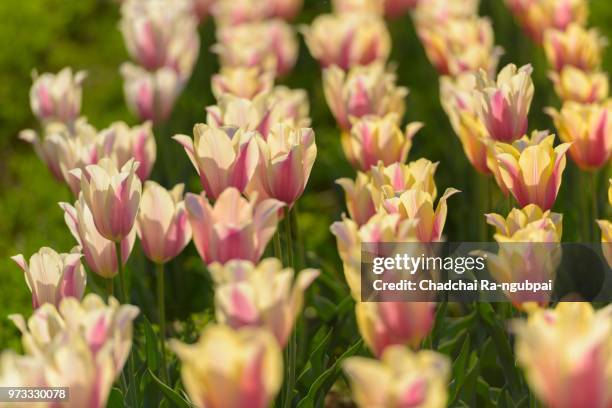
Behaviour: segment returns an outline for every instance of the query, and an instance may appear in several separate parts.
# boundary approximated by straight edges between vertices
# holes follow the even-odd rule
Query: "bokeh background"
[[[56,203],[73,200],[67,188],[56,183],[30,146],[16,138],[20,130],[37,126],[29,107],[29,92],[32,70],[56,72],[65,66],[89,72],[83,88],[83,113],[99,130],[119,119],[135,125],[137,119],[126,110],[118,66],[128,58],[118,27],[119,9],[117,2],[102,0],[1,0],[0,8],[0,348],[19,348],[19,336],[6,317],[9,313],[31,314],[31,299],[21,271],[8,257],[22,252],[27,258],[42,246],[50,246],[60,252],[67,252],[76,244],[64,223],[63,213]],[[427,126],[416,135],[409,160],[424,157],[440,162],[436,179],[440,191],[452,186],[463,193],[450,199],[446,235],[449,241],[474,241],[489,238],[482,214],[486,209],[478,194],[497,187],[481,177],[470,167],[439,103],[437,73],[427,60],[410,19],[407,15],[387,23],[394,39],[391,60],[397,65],[398,83],[409,88],[406,121],[422,121]],[[300,36],[300,55],[294,71],[280,82],[294,88],[304,88],[309,92],[312,121],[319,152],[307,191],[299,203],[299,222],[310,265],[322,268],[323,275],[316,285],[324,285],[339,298],[346,292],[340,263],[329,227],[344,211],[343,194],[333,181],[340,177],[353,177],[354,172],[345,161],[339,144],[339,134],[323,97],[320,68],[309,54]],[[209,50],[214,41],[214,23],[208,19],[200,28],[202,40],[200,56],[192,77],[177,103],[170,122],[154,130],[158,145],[158,162],[152,178],[169,187],[178,182],[185,182],[189,191],[200,192],[201,186],[182,148],[169,138],[176,133],[190,134],[194,124],[205,120],[204,107],[214,103],[209,84],[211,74],[218,70],[217,58]],[[553,129],[552,120],[542,112],[544,107],[560,105],[549,82],[543,51],[528,40],[515,23],[501,0],[482,0],[480,14],[492,19],[497,44],[506,49],[499,66],[512,62],[520,65],[531,63],[534,68],[535,95],[530,114],[530,129]],[[182,325],[200,325],[209,318],[212,295],[209,278],[192,246],[169,268],[168,318],[183,321]],[[564,213],[564,241],[585,240],[583,214],[586,181],[569,159],[555,211]],[[136,245],[128,266],[132,279],[132,297],[147,313],[155,308],[152,297],[152,270]],[[607,38],[612,38],[612,2],[608,0],[591,0],[589,25],[598,28]],[[308,24],[316,15],[330,10],[329,1],[305,0],[304,10],[294,24]],[[608,174],[598,174],[600,209],[605,209]],[[313,300],[320,314],[330,302],[329,297],[321,296]],[[506,207],[497,201],[498,195],[491,193],[489,211]],[[606,53],[602,69],[609,72],[612,65],[612,51]]]

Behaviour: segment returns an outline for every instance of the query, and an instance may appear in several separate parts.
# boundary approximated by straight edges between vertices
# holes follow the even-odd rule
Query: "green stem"
[[[106,279],[107,288],[107,292],[108,298],[109,298],[114,295],[114,282],[112,278],[108,278],[110,279]]]
[[[286,408],[290,408],[295,384],[296,367],[297,345],[296,328],[294,328],[291,334],[287,345],[286,352],[285,386],[284,404],[282,405]],[[284,232],[287,251],[287,267],[294,267],[293,258],[293,243],[291,219],[291,211],[287,208],[285,211],[285,216],[283,221],[284,227]]]
[[[274,256],[280,260],[280,262],[284,264],[282,250],[280,236],[280,230],[279,232],[278,229],[273,238],[273,242]]]
[[[306,264],[305,259],[305,255],[303,243],[299,228],[299,216],[298,212],[297,203],[295,203],[290,213],[291,215],[292,229],[295,239],[295,243],[297,248],[298,258],[298,267],[301,268],[305,267]]]
[[[165,285],[164,264],[160,263],[156,265],[157,271],[157,284],[158,306],[158,312],[160,332],[161,358],[161,377],[164,382],[167,383],[169,378],[166,357],[165,337],[166,333],[165,297]]]
[[[597,242],[597,229],[595,226],[595,220],[599,218],[598,212],[597,187],[597,171],[592,171],[590,175],[591,195],[591,212],[592,210],[591,219],[589,224],[591,227],[591,234],[592,242]]]
[[[294,267],[293,262],[293,243],[291,223],[291,216],[290,211],[287,207],[285,211],[285,216],[283,220],[285,240],[287,252],[287,264],[286,266],[290,267]]]

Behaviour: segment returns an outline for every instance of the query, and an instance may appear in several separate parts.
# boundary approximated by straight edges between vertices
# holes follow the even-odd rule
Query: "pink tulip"
[[[592,29],[588,30],[583,27],[576,24],[571,24],[566,30],[547,30],[544,36],[544,49],[549,63],[553,68],[557,72],[561,71],[564,66],[571,66],[586,71],[592,71],[597,69],[601,64],[602,54],[603,48],[606,44],[606,40],[600,36],[596,29]]]
[[[222,67],[220,72],[212,76],[211,81],[211,85],[212,91],[216,99],[220,99],[225,94],[230,94],[239,98],[252,99],[261,94],[272,90],[274,79],[274,74],[259,67]]]
[[[268,15],[268,5],[266,0],[217,0],[210,10],[218,27],[226,27],[231,28],[250,23],[263,21]]]
[[[373,198],[376,196],[382,196],[382,192],[373,185],[368,174],[358,171],[356,179],[354,181],[349,178],[342,178],[335,181],[344,189],[347,209],[352,220],[360,226],[368,222],[369,219],[377,213],[377,201]]]
[[[289,21],[295,18],[299,13],[301,9],[303,4],[303,0],[266,0],[261,2],[267,2],[267,15],[270,17],[275,17],[283,19]]]
[[[82,89],[81,86],[86,76],[85,71],[80,71],[73,74],[71,68],[64,68],[58,74],[45,73],[40,76],[34,71],[32,75],[33,79],[33,84],[30,90],[30,103],[32,111],[37,118],[42,122],[58,121],[65,123],[72,123],[79,116],[81,108]]]
[[[149,121],[141,125],[130,128],[123,122],[116,122],[100,132],[105,139],[104,143],[105,149],[104,156],[112,158],[120,168],[132,158],[140,164],[135,172],[143,183],[149,177],[156,159],[156,147],[155,138],[152,131],[152,125]]]
[[[52,249],[44,246],[37,253],[33,254],[28,264],[22,254],[11,257],[24,272],[27,284],[32,294],[32,304],[34,309],[45,303],[50,303],[56,306],[66,297],[74,297],[80,300],[84,293],[86,282],[86,273],[80,261],[82,255],[76,251],[69,254],[59,254]]]
[[[607,73],[599,71],[589,72],[581,70],[570,65],[566,65],[559,73],[553,71],[549,73],[549,77],[553,83],[555,91],[561,101],[572,101],[587,104],[601,102],[608,98],[609,90],[609,82]]]
[[[419,1],[428,1],[426,0],[385,0],[384,5],[385,15],[389,17],[396,18],[403,16],[407,12],[414,9],[419,5]]]
[[[98,164],[87,166],[83,172],[79,169],[73,170],[73,174],[81,179],[81,190],[84,200],[91,211],[95,225],[100,234],[111,241],[119,242],[129,235],[133,228],[141,197],[142,185],[136,174],[138,163],[131,160],[119,169],[109,158],[103,158]]]
[[[177,135],[173,138],[184,147],[187,154],[198,173],[203,187],[207,195],[215,199],[219,197],[222,192],[229,187],[234,187],[243,192],[254,175],[259,159],[257,144],[255,138],[256,132],[244,132],[241,128],[229,127],[214,128],[204,124],[196,124],[194,128],[194,140],[184,135]]]
[[[220,128],[224,127],[231,128],[239,128],[244,131],[257,131],[266,137],[270,129],[272,109],[268,94],[261,94],[255,97],[251,100],[237,97],[229,94],[225,94],[220,97],[216,105],[206,107],[207,116],[206,123],[211,127]]]
[[[182,199],[184,184],[178,184],[170,191],[165,189],[154,181],[145,182],[139,213],[137,217],[137,230],[145,255],[154,262],[160,264],[165,263],[177,256],[191,240],[191,227],[189,223]]]
[[[279,210],[285,205],[276,199],[267,199],[257,203],[255,196],[249,201],[242,197],[239,190],[230,186],[222,192],[213,207],[207,200],[204,193],[197,195],[188,193],[185,198],[185,204],[192,229],[195,246],[205,263],[219,262],[223,264],[231,259],[240,259],[258,262],[267,244],[274,234],[279,220]]]
[[[280,123],[285,123],[297,128],[303,128],[310,127],[311,123],[310,114],[310,110],[307,92],[303,89],[291,89],[285,86],[278,85],[273,88],[268,97],[268,101],[270,108],[269,123],[275,124]],[[264,138],[267,135],[263,134]]]
[[[86,263],[92,271],[105,278],[113,278],[118,272],[117,256],[113,242],[103,237],[98,231],[94,222],[92,213],[85,203],[84,199],[81,197],[75,202],[74,207],[67,203],[58,203],[64,212],[65,222],[73,236],[81,247]],[[127,262],[134,244],[136,235],[136,229],[133,229],[128,236],[123,239],[121,243],[121,250],[123,265]]]

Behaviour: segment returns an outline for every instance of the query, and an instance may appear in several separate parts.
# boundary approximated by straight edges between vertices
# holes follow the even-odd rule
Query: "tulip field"
[[[5,0],[0,5],[0,266],[0,407],[400,408],[489,407],[612,408],[612,308],[607,297],[583,294],[612,287],[612,109],[608,73],[612,66],[612,3],[604,0]],[[398,299],[389,295],[401,266],[400,247],[413,262],[413,274],[425,273],[429,260],[439,260],[431,281],[438,293]],[[449,297],[452,290],[440,284],[451,272],[472,277],[485,268],[498,297]],[[478,249],[461,258],[439,258],[432,244],[462,243]],[[378,298],[367,295],[372,277],[386,284]],[[578,289],[565,291],[568,273]],[[383,259],[384,247],[397,251]]]

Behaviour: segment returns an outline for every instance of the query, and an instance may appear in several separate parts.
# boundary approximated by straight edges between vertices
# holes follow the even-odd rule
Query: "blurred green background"
[[[28,258],[43,245],[65,252],[76,244],[65,226],[57,201],[72,201],[67,188],[56,183],[29,145],[16,139],[18,132],[25,128],[36,128],[37,122],[29,110],[30,70],[57,72],[65,66],[88,71],[83,94],[83,113],[99,130],[119,119],[135,125],[136,119],[126,110],[118,66],[128,58],[117,25],[119,18],[118,3],[102,0],[1,0],[0,5],[0,275],[0,347],[18,347],[17,332],[6,318],[9,313],[31,314],[31,300],[22,273],[8,257],[21,252]],[[482,203],[474,198],[482,183],[468,163],[439,103],[437,74],[427,60],[408,16],[389,22],[394,44],[391,60],[398,64],[398,83],[410,88],[406,120],[424,122],[427,126],[416,135],[410,160],[423,156],[441,163],[436,178],[439,190],[452,186],[464,192],[450,199],[446,235],[450,241],[478,240],[483,230]],[[343,209],[343,195],[333,181],[340,177],[353,177],[354,173],[344,160],[334,122],[323,98],[320,69],[310,56],[300,36],[301,51],[295,70],[280,82],[295,88],[305,88],[309,92],[312,116],[319,152],[307,192],[300,201],[300,225],[311,265],[321,267],[332,279],[342,280],[342,272],[329,225],[340,218]],[[169,186],[177,182],[186,182],[190,191],[200,192],[199,183],[182,149],[169,139],[175,133],[190,133],[194,123],[205,121],[204,107],[214,103],[209,87],[210,75],[218,69],[216,57],[208,51],[214,40],[214,24],[208,19],[201,27],[202,43],[199,60],[189,84],[177,103],[173,117],[168,124],[156,129],[160,155],[171,157],[185,179],[168,180],[157,168],[153,177]],[[552,122],[542,111],[545,106],[558,106],[558,101],[546,76],[547,69],[543,51],[532,44],[518,28],[501,0],[483,0],[480,14],[492,18],[497,43],[506,49],[500,63],[533,64],[536,93],[530,116],[530,129],[552,129]],[[170,318],[182,318],[208,309],[211,299],[209,280],[192,246],[171,265],[168,310]],[[564,239],[579,240],[583,216],[580,202],[587,192],[582,177],[569,160],[556,210],[565,214]],[[151,297],[151,267],[144,260],[137,246],[128,267],[132,274],[133,298],[147,313],[154,308]],[[589,24],[612,39],[612,3],[608,0],[592,0]],[[329,11],[329,1],[306,0],[304,11],[295,24],[308,23],[318,14]],[[600,214],[607,210],[605,195],[607,175],[600,174]],[[610,71],[612,51],[605,55],[603,70]],[[493,207],[503,208],[505,204],[494,203]]]

